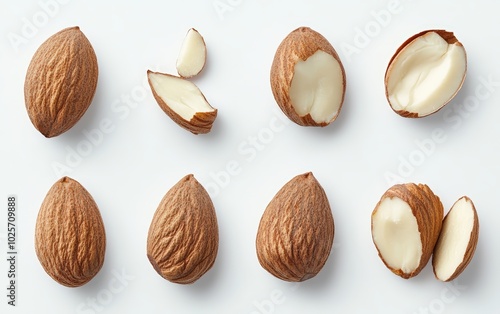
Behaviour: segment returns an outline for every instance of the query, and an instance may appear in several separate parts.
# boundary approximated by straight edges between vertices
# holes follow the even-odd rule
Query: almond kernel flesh
[[[434,250],[433,261],[433,270],[436,278],[442,281],[451,281],[460,275],[468,265],[473,256],[478,242],[479,226],[477,212],[473,203],[468,197],[462,197],[454,204],[444,219],[443,225],[439,239]]]
[[[465,79],[467,67],[467,59],[465,49],[452,33],[442,30],[428,30],[415,35],[406,41],[398,50],[391,60],[387,69],[385,78],[386,92],[387,99],[393,110],[401,116],[413,118],[424,117],[437,112],[449,102],[459,91]]]

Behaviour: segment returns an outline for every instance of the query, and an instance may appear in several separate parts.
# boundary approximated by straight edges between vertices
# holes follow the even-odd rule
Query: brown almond
[[[294,177],[281,188],[268,205],[260,221],[256,239],[256,248],[258,259],[262,267],[277,278],[287,281],[297,282],[309,279],[317,275],[327,261],[333,244],[334,234],[334,221],[326,193],[311,172]]]
[[[479,222],[476,209],[471,199],[465,196],[455,202],[443,220],[443,224],[438,242],[435,247],[432,261],[434,274],[436,278],[442,281],[451,281],[458,277],[465,269],[473,258],[478,241],[479,229]]]
[[[81,286],[90,281],[100,270],[104,262],[106,243],[106,238],[104,226],[99,210],[94,200],[87,190],[78,182],[68,177],[63,177],[50,188],[42,204],[37,217],[35,233],[35,250],[41,265],[49,276],[62,285],[70,287],[76,287]]]
[[[183,178],[167,192],[161,201],[155,213],[150,226],[147,241],[147,255],[152,265],[159,275],[172,282],[182,284],[189,284],[194,282],[207,272],[214,264],[218,249],[218,227],[215,209],[208,193],[191,173]]]
[[[443,206],[440,200],[427,185],[421,184],[409,183],[394,185],[384,193],[374,210],[371,218],[372,238],[381,259],[390,270],[397,275],[407,279],[418,275],[428,262],[431,256],[441,230],[443,215]]]
[[[48,138],[60,135],[74,126],[84,114],[90,105],[96,90],[98,78],[98,68],[97,59],[93,47],[87,38],[77,26],[64,29],[50,37],[41,45],[35,53],[28,68],[24,85],[25,103],[28,115],[35,128]]]
[[[345,71],[338,55],[328,40],[319,33],[307,27],[300,27],[285,37],[277,49],[271,68],[270,77],[271,87],[275,100],[285,115],[291,120],[301,126],[326,126],[335,120],[340,112],[343,103],[346,86]]]

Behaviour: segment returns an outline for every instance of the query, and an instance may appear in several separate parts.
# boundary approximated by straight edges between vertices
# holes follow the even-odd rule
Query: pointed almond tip
[[[313,177],[314,179],[314,176],[312,172],[310,171],[305,173],[302,175],[308,178]]]
[[[69,184],[75,182],[75,180],[67,176],[65,176],[63,177],[56,182],[58,183],[65,184]]]
[[[184,176],[183,181],[193,181],[191,180],[197,181],[193,174],[186,174],[188,175]]]

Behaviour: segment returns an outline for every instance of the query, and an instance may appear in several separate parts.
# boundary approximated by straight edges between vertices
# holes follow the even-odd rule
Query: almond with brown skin
[[[50,188],[42,204],[37,217],[35,233],[35,250],[42,267],[53,279],[62,285],[70,287],[82,286],[93,278],[100,270],[104,262],[106,243],[106,238],[104,226],[99,210],[94,200],[87,190],[78,182],[68,177],[63,177]]]
[[[302,126],[326,126],[335,120],[340,112],[344,99],[346,84],[345,71],[338,55],[328,40],[319,33],[307,27],[300,27],[289,34],[280,44],[275,54],[270,73],[271,88],[275,99],[281,109],[289,119]]]
[[[372,238],[381,259],[384,263],[393,273],[406,279],[416,276],[428,263],[440,233],[443,219],[443,206],[440,200],[427,185],[409,183],[395,185],[385,192],[376,206],[371,216]]]
[[[256,248],[258,259],[262,267],[276,277],[286,281],[300,282],[309,279],[317,275],[324,265],[328,258],[333,244],[334,234],[334,220],[325,191],[310,172],[295,177],[281,188],[268,205],[260,221],[256,241]]]
[[[35,53],[28,68],[24,85],[25,103],[28,115],[35,128],[48,138],[60,135],[74,126],[84,114],[90,105],[96,90],[98,78],[98,68],[97,59],[93,47],[87,38],[78,27],[71,27],[58,32],[46,40]]]
[[[147,255],[151,263],[160,276],[172,282],[182,284],[189,284],[195,282],[211,268],[215,261],[218,249],[218,227],[215,209],[208,193],[198,181],[190,174],[183,178],[167,192],[161,201],[155,213],[150,226],[147,241]]]
[[[455,203],[445,217],[439,239],[435,247],[432,261],[434,274],[436,278],[442,281],[450,281],[458,277],[466,268],[472,259],[478,242],[479,228],[479,222],[476,209],[471,199],[466,196],[464,196]]]

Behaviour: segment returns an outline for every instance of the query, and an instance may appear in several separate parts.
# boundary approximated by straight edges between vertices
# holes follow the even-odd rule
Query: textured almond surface
[[[162,73],[147,71],[148,81],[155,99],[162,110],[176,123],[183,128],[195,134],[204,134],[210,132],[213,124],[217,116],[217,109],[210,106],[205,97],[195,84],[183,78]]]
[[[155,213],[150,226],[147,241],[147,255],[155,270],[164,278],[174,283],[189,284],[197,280],[211,268],[215,261],[218,249],[218,228],[215,210],[209,195],[200,183],[191,175],[187,175],[168,191],[160,203]]]
[[[466,268],[472,259],[478,242],[479,228],[479,222],[476,209],[471,199],[465,196],[456,201],[445,217],[439,239],[435,247],[432,263],[434,273],[437,279],[444,281],[451,281],[458,277]]]
[[[45,136],[50,138],[64,133],[77,123],[91,104],[97,86],[98,74],[98,67],[95,52],[89,41],[78,27],[71,27],[58,32],[46,40],[38,49],[33,56],[26,75],[24,88],[26,108],[30,119],[34,126]]]
[[[286,116],[297,124],[304,126],[325,126],[334,121],[337,117],[341,109],[344,98],[345,90],[345,72],[339,57],[335,50],[325,37],[313,30],[307,27],[300,27],[292,32],[282,41],[277,50],[271,67],[270,78],[272,92],[277,103]],[[322,51],[327,55],[332,57],[337,62],[335,71],[338,70],[340,75],[339,84],[323,86],[325,80],[319,80],[317,85],[306,87],[305,88],[314,91],[310,94],[312,98],[321,96],[325,94],[329,94],[332,90],[340,94],[335,97],[338,100],[323,106],[330,107],[334,107],[333,114],[325,121],[317,122],[318,118],[314,119],[310,113],[298,113],[294,107],[291,97],[290,91],[296,70],[296,65],[306,61],[319,51]],[[311,78],[317,74],[322,72],[321,67],[315,69],[314,62],[311,66],[301,67],[315,73],[305,73],[303,76],[305,81],[314,82]],[[297,97],[300,99],[309,96]],[[326,116],[321,112],[320,116]]]
[[[75,287],[83,285],[92,279],[100,270],[104,262],[106,243],[105,228],[98,207],[89,192],[78,182],[68,177],[63,177],[54,184],[48,192],[42,204],[36,221],[35,238],[35,247],[38,258],[45,271],[56,281],[64,286]]]
[[[395,185],[386,191],[372,213],[372,237],[374,229],[374,218],[381,203],[383,203],[387,198],[392,199],[399,199],[407,204],[416,220],[421,242],[421,256],[417,266],[414,270],[408,272],[398,268],[394,268],[386,262],[383,255],[377,245],[378,238],[373,238],[374,243],[377,248],[380,257],[384,263],[393,273],[406,279],[416,276],[425,267],[429,260],[439,236],[442,224],[443,216],[443,206],[439,198],[431,190],[427,185],[421,184],[408,183]],[[397,242],[398,238],[396,237],[388,240]]]
[[[263,268],[276,277],[288,281],[303,281],[313,277],[321,270],[329,256],[333,244],[334,234],[334,220],[326,194],[312,173],[306,173],[295,177],[283,186],[268,205],[260,221],[256,241],[256,247],[258,259]]]

